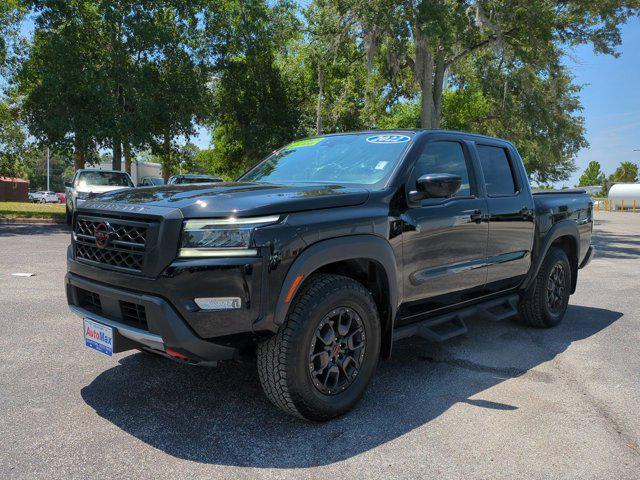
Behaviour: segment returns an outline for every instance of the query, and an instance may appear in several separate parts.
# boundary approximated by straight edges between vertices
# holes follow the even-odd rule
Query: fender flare
[[[522,286],[522,290],[527,290],[532,287],[548,251],[554,241],[561,237],[568,236],[574,239],[576,252],[576,267],[580,254],[580,237],[577,225],[572,220],[562,220],[552,226],[544,236],[538,248],[534,248],[535,257],[529,272]],[[572,291],[575,287],[575,278],[572,279],[573,284]]]
[[[387,276],[387,282],[389,286],[389,309],[391,316],[391,329],[397,310],[399,301],[398,270],[393,250],[388,241],[378,236],[367,234],[339,237],[321,241],[311,245],[298,256],[289,269],[281,288],[274,314],[274,323],[279,326],[284,323],[290,304],[286,300],[290,290],[300,275],[306,280],[310,274],[323,266],[340,261],[354,259],[366,259],[374,261],[382,266]],[[294,291],[297,291],[297,284]]]

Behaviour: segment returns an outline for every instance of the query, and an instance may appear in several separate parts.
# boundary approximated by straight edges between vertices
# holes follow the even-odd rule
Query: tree
[[[388,69],[394,73],[407,68],[412,74],[411,81],[418,85],[418,96],[421,108],[421,127],[426,128],[438,128],[441,122],[442,105],[448,72],[461,62],[487,51],[501,51],[507,47],[514,62],[531,65],[547,63],[551,55],[557,60],[562,52],[559,47],[590,42],[598,53],[615,53],[615,48],[620,42],[620,26],[632,15],[638,13],[638,6],[625,0],[583,2],[575,0],[557,3],[540,0],[494,1],[470,0],[464,1],[442,0],[437,1],[417,0],[368,0],[368,4],[385,4],[384,15],[378,18],[378,46],[387,50]]]
[[[452,72],[450,81],[453,87],[445,96],[446,102],[442,126],[506,138],[516,144],[526,166],[530,179],[538,184],[566,180],[575,168],[574,159],[580,149],[588,146],[584,133],[584,119],[580,114],[582,108],[578,95],[580,88],[572,84],[572,78],[565,67],[553,61],[541,66],[524,64],[510,59],[509,50],[500,53],[488,51],[459,64]],[[457,120],[455,125],[450,120]]]
[[[17,177],[26,177],[28,170],[24,161],[24,156],[27,150],[26,142],[27,138],[26,132],[21,127],[17,118],[16,111],[4,102],[0,101],[0,176]]]
[[[606,179],[604,172],[601,171],[601,167],[599,162],[595,161],[591,161],[581,176],[580,175],[578,186],[595,186],[602,185]]]
[[[76,156],[76,168],[82,167],[88,153],[97,147],[113,148],[113,167],[119,169],[123,152],[126,165],[130,165],[134,150],[151,147],[162,153],[167,172],[172,169],[172,153],[176,137],[192,135],[196,121],[202,118],[208,106],[208,67],[202,54],[203,28],[199,19],[204,1],[154,0],[143,3],[129,0],[115,2],[38,0],[34,2],[36,27],[32,47],[17,76],[18,89],[23,95],[30,130],[38,139],[61,149],[73,144]]]
[[[33,3],[39,12],[35,20],[35,30],[28,56],[22,63],[13,81],[21,98],[24,115],[30,133],[43,143],[60,150],[74,150],[75,169],[84,167],[87,156],[100,142],[104,112],[104,97],[101,87],[99,67],[100,63],[100,18],[94,4],[89,2],[73,1],[67,2],[41,1]]]
[[[120,168],[122,154],[125,159],[125,166],[130,168],[132,149],[150,146],[161,156],[165,180],[177,166],[179,149],[175,139],[180,136],[188,137],[194,133],[196,121],[203,118],[210,103],[207,83],[209,71],[207,62],[202,55],[204,29],[197,20],[202,8],[202,2],[196,1],[187,3],[176,0],[156,0],[143,4],[134,1],[120,2],[113,8],[108,6],[102,10],[108,41],[106,51],[110,52],[106,76],[111,124],[107,125],[104,137],[112,139],[114,168]]]
[[[638,181],[638,165],[632,162],[622,162],[609,179],[613,182],[633,183]]]
[[[220,167],[217,174],[232,177],[258,161],[267,154],[301,134],[299,102],[291,94],[276,63],[277,46],[287,43],[283,37],[290,30],[280,27],[283,17],[288,15],[287,4],[271,9],[264,0],[231,0],[224,3],[224,16],[229,23],[220,44],[219,57],[215,65],[217,73],[212,121],[214,152],[218,159],[214,163]]]
[[[18,0],[3,0],[0,4],[0,71],[4,66],[10,54],[11,48],[17,37],[18,27],[26,12],[26,6]]]
[[[362,48],[358,46],[358,24],[353,1],[315,0],[303,11],[306,25],[303,50],[299,59],[310,71],[310,77],[314,79],[315,87],[312,92],[315,99],[315,134],[321,134],[327,131],[354,130],[363,128],[362,111],[371,99],[370,90],[366,84]]]

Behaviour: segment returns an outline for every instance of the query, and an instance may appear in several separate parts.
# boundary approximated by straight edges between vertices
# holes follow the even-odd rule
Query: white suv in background
[[[59,203],[60,201],[56,193],[52,191],[36,191],[30,195],[30,200],[35,203]]]
[[[72,215],[79,204],[98,194],[120,189],[133,188],[134,184],[128,173],[120,171],[110,170],[82,169],[76,172],[72,181],[66,184],[66,216],[67,224],[71,224]]]

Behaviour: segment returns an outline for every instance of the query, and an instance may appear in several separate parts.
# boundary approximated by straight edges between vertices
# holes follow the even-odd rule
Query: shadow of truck
[[[535,368],[563,352],[574,342],[593,336],[620,318],[621,312],[571,305],[562,324],[552,330],[534,330],[509,322],[496,323],[480,320],[469,322],[468,336],[439,345],[416,339],[397,342],[392,360],[382,362],[364,399],[355,410],[343,417],[324,424],[305,423],[281,413],[269,404],[261,391],[254,365],[250,363],[229,363],[213,369],[184,366],[146,354],[130,355],[122,359],[119,365],[101,374],[81,392],[83,399],[101,416],[142,441],[173,456],[198,462],[225,465],[282,468],[309,467],[334,463],[362,453],[399,437],[431,421],[458,402],[499,411],[503,415],[508,415],[519,406],[470,398],[510,378],[520,377],[537,385],[553,382],[553,377]]]

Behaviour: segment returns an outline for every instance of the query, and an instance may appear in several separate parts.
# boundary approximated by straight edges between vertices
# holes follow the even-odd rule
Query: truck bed
[[[571,189],[543,189],[537,190],[533,189],[532,192],[533,195],[539,195],[562,194],[587,194],[586,190],[578,188],[573,188]]]

